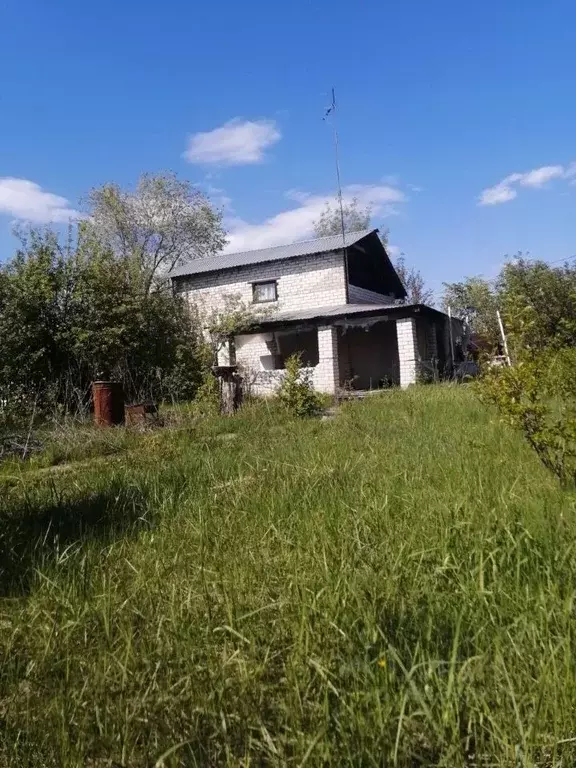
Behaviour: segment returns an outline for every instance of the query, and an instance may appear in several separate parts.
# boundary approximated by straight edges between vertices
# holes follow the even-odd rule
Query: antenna
[[[347,281],[348,283],[348,267],[347,250],[345,232],[345,225],[341,181],[339,157],[339,140],[336,119],[336,107],[335,90],[332,86],[331,93],[332,99],[330,107],[326,111],[323,119],[326,120],[330,115],[333,129],[333,133],[337,186],[337,194],[340,212],[341,231]]]

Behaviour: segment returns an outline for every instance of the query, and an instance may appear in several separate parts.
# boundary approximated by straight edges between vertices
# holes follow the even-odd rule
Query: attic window
[[[277,283],[276,279],[271,281],[267,281],[257,282],[252,284],[253,292],[253,302],[256,303],[271,302],[277,300]]]

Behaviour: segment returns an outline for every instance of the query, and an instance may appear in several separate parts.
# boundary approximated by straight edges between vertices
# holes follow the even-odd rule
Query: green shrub
[[[220,389],[218,379],[210,369],[205,369],[201,382],[192,405],[198,415],[207,416],[214,416],[220,413],[220,402],[221,404]]]
[[[558,350],[525,354],[515,367],[491,368],[479,383],[479,390],[482,398],[495,404],[507,420],[521,430],[542,461],[563,483],[572,484],[576,483],[576,378],[574,374],[576,367],[576,350],[571,347]]]
[[[316,416],[322,408],[322,400],[320,396],[313,388],[310,372],[302,367],[301,356],[298,352],[287,359],[285,365],[285,375],[278,391],[278,397],[280,401],[289,412],[298,417]]]

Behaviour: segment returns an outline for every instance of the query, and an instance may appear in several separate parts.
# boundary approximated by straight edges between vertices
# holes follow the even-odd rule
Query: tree
[[[562,266],[554,267],[542,261],[530,260],[521,255],[505,264],[497,280],[497,288],[501,307],[507,330],[514,344],[518,349],[527,350],[557,349],[576,346],[576,267],[567,263]]]
[[[433,291],[426,288],[424,279],[420,271],[412,267],[407,267],[404,253],[393,261],[393,265],[401,280],[406,290],[407,295],[405,299],[398,300],[397,304],[415,304],[422,303],[433,304]],[[348,203],[343,203],[344,232],[351,232],[369,229],[371,225],[372,210],[370,206],[362,207],[358,199],[354,198]],[[313,223],[315,235],[319,237],[342,234],[342,217],[339,204],[333,206],[328,200],[319,218]],[[385,230],[380,233],[380,238],[385,249],[388,245],[389,231]]]
[[[349,203],[343,203],[341,212],[338,201],[333,207],[330,201],[326,201],[325,206],[320,215],[319,219],[314,222],[313,226],[316,237],[322,237],[332,235],[338,235],[342,233],[342,216],[344,220],[344,228],[345,232],[354,232],[368,229],[370,227],[372,212],[370,206],[362,208],[357,198],[353,198]]]
[[[468,319],[472,331],[489,347],[495,348],[501,340],[496,311],[500,310],[509,339],[518,351],[554,349],[576,345],[576,268],[568,264],[555,268],[545,262],[529,260],[521,254],[507,262],[493,282],[477,276],[468,278],[460,282],[444,284],[443,306],[446,311],[449,306],[454,314]]]
[[[31,232],[13,259],[0,269],[0,336],[2,343],[0,362],[0,401],[23,404],[36,403],[40,409],[61,406],[68,410],[76,410],[88,402],[91,381],[102,371],[123,382],[128,399],[190,398],[199,382],[203,343],[187,303],[164,291],[142,292],[142,280],[135,274],[132,262],[118,257],[93,237],[93,229],[82,223],[77,234],[62,244],[54,232]]]
[[[491,349],[495,349],[500,341],[500,335],[497,318],[497,312],[499,305],[499,294],[493,282],[487,280],[479,276],[473,276],[460,282],[450,283],[444,283],[444,290],[442,300],[442,307],[446,312],[450,309],[453,315],[466,320],[471,331],[481,343]]]
[[[225,245],[225,236],[222,226],[222,213],[214,209],[206,197],[188,182],[180,180],[172,173],[145,174],[140,177],[135,191],[122,190],[118,185],[109,183],[92,190],[88,198],[88,226],[96,239],[111,250],[115,255],[133,264],[134,274],[141,281],[143,291],[148,294],[173,268],[187,260],[217,253]]]
[[[401,302],[408,304],[422,304],[433,305],[434,297],[433,291],[425,286],[425,282],[421,272],[413,267],[408,267],[405,262],[405,256],[402,252],[393,262],[396,271],[405,288],[407,295]]]

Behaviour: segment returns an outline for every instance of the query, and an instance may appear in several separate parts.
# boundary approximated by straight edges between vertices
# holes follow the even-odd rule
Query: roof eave
[[[424,304],[405,305],[399,304],[376,308],[366,304],[366,310],[360,311],[343,311],[337,315],[320,312],[316,315],[304,318],[278,319],[270,318],[253,326],[250,333],[265,332],[274,328],[286,326],[291,327],[301,325],[319,325],[323,323],[327,325],[334,324],[343,320],[353,320],[378,316],[392,316],[399,319],[404,315],[423,315],[449,318],[446,313]]]

